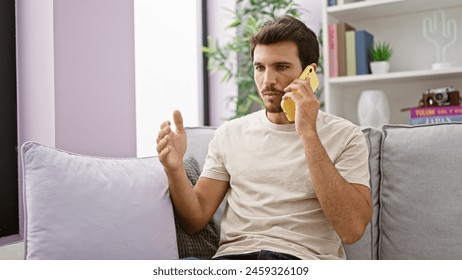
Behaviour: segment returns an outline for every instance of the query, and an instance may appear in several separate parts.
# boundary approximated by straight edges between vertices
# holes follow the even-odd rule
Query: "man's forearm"
[[[301,136],[304,145],[308,168],[309,168],[314,189],[324,213],[329,221],[345,243],[352,243],[359,239],[363,232],[371,216],[372,212],[370,198],[365,197],[363,190],[358,190],[358,186],[350,184],[343,178],[332,162],[319,139],[317,134],[314,133]]]
[[[200,225],[201,225],[202,210],[197,196],[193,189],[185,171],[184,167],[172,172],[165,170],[168,179],[170,196],[177,215],[180,219],[183,226],[188,233],[194,233],[201,229]]]

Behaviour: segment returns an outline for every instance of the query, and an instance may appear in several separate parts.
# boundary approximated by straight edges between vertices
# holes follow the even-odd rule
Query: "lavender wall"
[[[19,144],[30,140],[84,154],[103,156],[127,157],[136,155],[134,54],[133,25],[133,0],[40,0],[17,0],[18,90],[18,121]]]
[[[16,0],[17,65],[18,114],[18,140],[20,145],[26,141],[34,140],[47,145],[55,146],[55,121],[54,78],[54,69],[53,14],[53,0]]]
[[[128,157],[136,155],[135,107],[133,0],[16,0],[17,26],[17,70],[18,92],[18,146],[22,145],[25,141],[36,141],[46,145],[85,154],[101,156]],[[0,259],[19,259],[23,257],[22,243],[5,246],[0,246]],[[20,235],[0,239],[0,244],[21,240]],[[20,186],[22,182],[20,173]]]
[[[135,97],[134,39],[133,0],[54,0],[54,36],[55,100],[56,128],[56,147],[80,153],[102,156],[127,157],[136,156]]]
[[[17,51],[17,86],[18,118],[18,145],[20,146],[27,141],[36,141],[51,146],[55,145],[54,75],[53,30],[53,0],[16,0],[16,29]],[[0,238],[0,245],[21,240],[23,219],[22,198],[22,189],[19,187],[19,194],[20,234],[8,237]],[[22,252],[15,250],[5,253],[8,249],[0,248],[0,259],[16,259],[22,257]],[[18,159],[19,181],[19,186],[22,184],[21,161]]]

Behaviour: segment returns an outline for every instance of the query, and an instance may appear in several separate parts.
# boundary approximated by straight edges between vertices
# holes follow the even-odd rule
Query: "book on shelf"
[[[327,0],[328,7],[329,6],[333,6],[337,5],[337,0]]]
[[[343,5],[345,2],[345,0],[327,0],[328,7],[329,6]]]
[[[413,118],[428,117],[432,117],[462,115],[462,106],[438,106],[434,107],[419,107],[411,108],[410,111],[410,117]]]
[[[369,52],[372,48],[374,43],[374,38],[372,34],[365,30],[358,30],[355,34],[356,59],[356,74],[359,75],[370,74],[370,57]]]
[[[328,43],[329,65],[329,76],[332,77],[337,77],[338,75],[338,68],[337,49],[337,39],[336,41],[337,33],[336,35],[337,29],[335,24],[329,24],[328,27]]]
[[[347,72],[346,57],[346,40],[345,36],[347,31],[355,30],[355,28],[344,22],[328,24],[329,64],[329,73],[330,77],[346,76]]]
[[[364,1],[366,0],[327,0],[327,6],[334,6],[347,4],[355,2],[359,2]]]
[[[353,30],[351,30],[346,32],[345,36],[346,42],[346,75],[348,76],[352,76],[356,75],[356,54],[355,33],[357,33]]]
[[[410,109],[410,125],[421,124],[441,123],[446,122],[462,122],[462,106],[438,106],[434,107],[416,107]]]
[[[410,119],[410,123],[411,125],[424,124],[445,123],[450,122],[462,122],[462,115],[448,115],[444,116],[440,116],[424,117],[412,118]]]

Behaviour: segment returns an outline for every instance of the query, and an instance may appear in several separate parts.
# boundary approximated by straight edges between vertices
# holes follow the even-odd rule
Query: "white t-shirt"
[[[294,124],[278,125],[267,120],[265,109],[247,116],[227,122],[218,128],[210,144],[208,153],[201,176],[218,180],[229,181],[230,185],[227,195],[227,204],[221,222],[220,244],[216,256],[247,253],[262,250],[270,250],[290,254],[303,259],[345,259],[345,254],[340,238],[325,216],[313,189],[301,139],[296,132]],[[342,176],[350,183],[356,183],[369,186],[368,151],[366,141],[360,128],[350,122],[338,117],[319,111],[317,122],[317,128],[320,139],[330,158]]]

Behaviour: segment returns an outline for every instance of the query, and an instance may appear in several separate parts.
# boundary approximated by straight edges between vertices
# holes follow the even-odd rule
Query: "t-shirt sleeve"
[[[225,139],[224,130],[221,126],[215,132],[214,136],[209,144],[208,151],[205,161],[202,173],[201,172],[201,177],[204,177],[224,181],[230,181],[230,176],[225,166],[223,155],[220,150],[220,147],[223,147],[224,143],[223,139]]]
[[[334,163],[340,174],[350,183],[361,184],[370,187],[370,176],[368,159],[369,157],[369,152],[366,140],[363,133],[359,127],[355,127],[345,139],[344,150]]]

